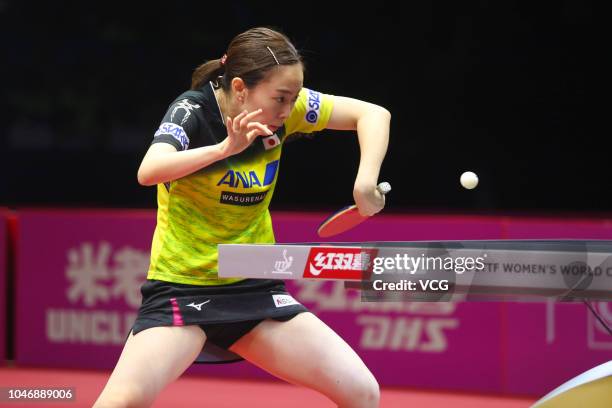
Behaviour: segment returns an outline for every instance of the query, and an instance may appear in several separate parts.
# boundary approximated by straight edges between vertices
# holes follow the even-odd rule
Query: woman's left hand
[[[376,183],[368,182],[363,182],[357,179],[354,186],[353,196],[359,212],[363,216],[371,216],[381,211],[385,205],[385,196],[378,191]]]

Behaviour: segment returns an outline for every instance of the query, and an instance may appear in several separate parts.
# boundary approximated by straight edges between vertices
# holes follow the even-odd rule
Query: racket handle
[[[386,182],[380,182],[382,183],[378,184],[377,189],[380,193],[384,195],[391,191],[391,187],[390,183]]]

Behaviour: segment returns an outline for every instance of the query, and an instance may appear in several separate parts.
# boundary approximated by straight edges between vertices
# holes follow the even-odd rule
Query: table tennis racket
[[[360,215],[356,205],[351,205],[340,210],[333,214],[319,225],[317,232],[320,237],[328,237],[336,235],[349,230],[360,224],[370,217]],[[377,190],[382,194],[387,194],[391,189],[390,183],[382,182],[377,186]]]

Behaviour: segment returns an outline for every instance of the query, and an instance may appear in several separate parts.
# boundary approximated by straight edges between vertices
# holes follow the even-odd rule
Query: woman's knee
[[[328,387],[323,387],[329,391],[324,393],[330,398],[340,407],[361,408],[367,408],[378,407],[380,398],[380,387],[374,376],[366,369],[361,374],[351,373],[350,377],[340,378],[342,377],[331,377],[322,373],[314,378],[326,379],[330,383]]]
[[[378,407],[380,399],[380,388],[378,383],[374,377],[370,374],[369,378],[364,378],[358,381],[353,382],[350,388],[350,396],[351,405],[346,405],[351,407],[368,408]]]
[[[375,378],[371,374],[371,378],[363,382],[360,386],[360,394],[361,400],[364,402],[363,407],[378,407],[380,399],[380,388],[378,383]]]

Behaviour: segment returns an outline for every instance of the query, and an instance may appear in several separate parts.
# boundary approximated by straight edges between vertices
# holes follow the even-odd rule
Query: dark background
[[[207,59],[219,58],[234,35],[256,25],[279,27],[302,51],[307,64],[306,86],[323,92],[359,98],[385,106],[392,112],[391,144],[380,177],[394,185],[388,201],[388,211],[516,212],[546,214],[567,212],[585,214],[608,213],[612,204],[612,181],[607,144],[608,126],[595,125],[601,90],[599,71],[610,48],[596,45],[601,36],[591,3],[579,0],[544,2],[499,0],[470,2],[452,1],[341,3],[206,1],[145,2],[50,2],[0,1],[0,42],[2,46],[0,130],[0,206],[32,206],[155,207],[155,188],[139,186],[136,180],[137,167],[170,101],[189,87],[192,70]],[[354,133],[325,131],[308,140],[299,140],[286,146],[272,208],[322,209],[350,203],[358,161],[358,146]],[[459,185],[459,175],[469,169],[480,175],[480,185],[470,192]]]

